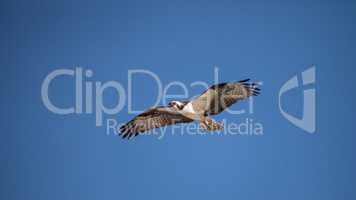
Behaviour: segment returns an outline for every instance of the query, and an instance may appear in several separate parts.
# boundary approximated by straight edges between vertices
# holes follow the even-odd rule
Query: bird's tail
[[[213,120],[209,118],[205,118],[205,120],[201,121],[200,126],[200,127],[202,130],[211,131],[220,130],[224,128],[224,126],[222,124],[218,123]]]

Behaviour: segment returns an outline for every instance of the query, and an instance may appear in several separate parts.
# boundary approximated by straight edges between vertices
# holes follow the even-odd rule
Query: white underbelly
[[[192,103],[188,103],[188,104],[184,106],[183,111],[186,112],[192,113],[196,113],[194,109],[193,108]]]

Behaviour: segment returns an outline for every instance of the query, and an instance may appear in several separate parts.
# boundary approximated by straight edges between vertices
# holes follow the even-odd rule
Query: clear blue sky
[[[121,199],[125,200],[144,199],[301,199],[307,200],[356,199],[355,124],[355,93],[356,3],[351,1],[221,1],[37,1],[1,1],[1,88],[0,193],[0,199],[56,200],[73,199]],[[264,125],[264,135],[260,137],[238,136],[168,136],[162,140],[151,137],[139,137],[129,142],[112,135],[106,136],[104,128],[96,128],[94,115],[56,115],[47,110],[42,104],[40,92],[42,81],[53,70],[64,67],[73,69],[77,66],[92,69],[94,74],[92,81],[118,81],[127,89],[127,73],[129,69],[142,68],[152,71],[162,77],[164,84],[176,79],[188,84],[197,80],[213,83],[213,65],[219,66],[221,82],[249,78],[264,81],[262,95],[255,99],[255,112],[252,117]],[[278,111],[278,90],[288,79],[312,65],[317,65],[317,133],[311,135],[289,123]],[[133,103],[143,109],[152,103],[152,92],[155,87],[151,79],[141,78],[136,83]],[[72,78],[57,81],[52,94],[60,105],[72,105],[74,97]],[[284,100],[290,112],[298,114],[302,107],[301,90],[290,93]],[[215,119],[242,122],[247,115],[235,116],[224,113]],[[125,109],[115,116],[106,116],[124,122],[132,118]],[[116,100],[116,94],[108,92],[105,97],[108,105]],[[196,95],[203,91],[197,87],[189,91],[190,95]]]

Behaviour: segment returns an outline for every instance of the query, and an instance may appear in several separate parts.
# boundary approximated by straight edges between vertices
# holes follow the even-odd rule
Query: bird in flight
[[[148,130],[174,124],[183,123],[189,123],[195,121],[200,121],[200,128],[207,131],[211,131],[223,129],[222,124],[216,122],[208,117],[220,113],[233,104],[239,101],[247,98],[251,96],[256,96],[260,94],[260,90],[257,83],[251,83],[250,79],[240,80],[242,81],[221,83],[211,86],[199,96],[190,101],[186,101],[182,102],[178,101],[173,101],[168,104],[168,106],[160,106],[149,109],[140,114],[124,125],[120,127],[120,135],[123,138],[131,138],[140,134]]]

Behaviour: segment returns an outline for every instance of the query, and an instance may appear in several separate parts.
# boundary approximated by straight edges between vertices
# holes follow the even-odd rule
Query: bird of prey
[[[140,114],[124,125],[120,127],[120,135],[124,138],[130,138],[139,135],[139,134],[151,129],[179,123],[187,123],[195,121],[200,121],[200,128],[207,131],[211,131],[223,129],[223,126],[209,118],[210,115],[215,115],[220,113],[233,104],[239,101],[247,98],[251,96],[256,96],[260,94],[260,90],[257,83],[250,82],[250,78],[242,81],[219,83],[210,87],[199,96],[190,101],[186,101],[182,102],[178,101],[173,101],[168,104],[168,106],[160,106],[149,109]]]

